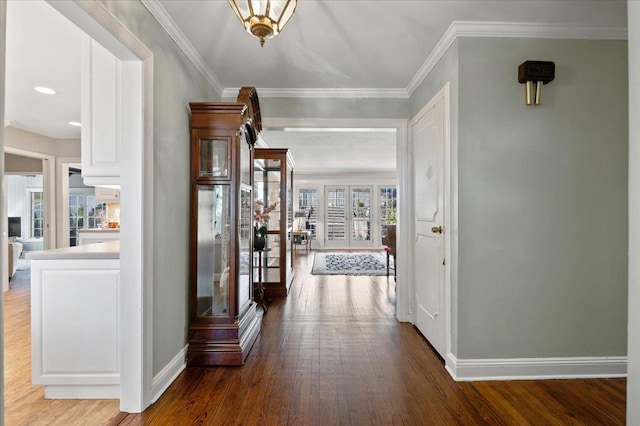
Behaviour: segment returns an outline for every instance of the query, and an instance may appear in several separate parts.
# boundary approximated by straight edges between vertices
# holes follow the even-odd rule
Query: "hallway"
[[[262,331],[243,367],[188,368],[156,403],[141,414],[126,416],[121,425],[219,425],[223,424],[266,425],[390,425],[559,424],[594,424],[623,425],[625,421],[625,379],[526,381],[457,383],[452,380],[440,360],[412,325],[397,322],[394,316],[395,284],[392,278],[360,276],[310,276],[314,253],[298,253],[294,283],[288,297],[274,300],[264,318]]]

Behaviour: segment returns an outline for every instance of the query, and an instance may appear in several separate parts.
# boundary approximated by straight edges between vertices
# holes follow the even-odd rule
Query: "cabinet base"
[[[190,327],[190,337],[187,355],[187,367],[194,367],[228,365],[242,365],[247,357],[261,330],[261,316],[258,315],[254,304],[243,317],[240,324],[222,325],[194,325]]]
[[[264,282],[262,285],[264,289],[265,298],[269,299],[275,297],[286,297],[288,294],[293,283],[294,275],[292,271],[291,273],[287,275],[286,281],[286,285],[284,285],[279,282]],[[255,295],[259,284],[254,282],[254,293]]]

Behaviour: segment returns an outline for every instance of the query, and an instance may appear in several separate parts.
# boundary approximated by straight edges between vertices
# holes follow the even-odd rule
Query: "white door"
[[[445,138],[445,97],[437,97],[410,122],[410,133],[413,152],[414,212],[414,233],[415,237],[414,256],[414,278],[416,293],[416,326],[444,359],[446,349],[445,288],[445,264],[444,223],[444,160]]]

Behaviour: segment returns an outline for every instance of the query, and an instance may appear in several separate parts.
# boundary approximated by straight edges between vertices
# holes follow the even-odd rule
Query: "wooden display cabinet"
[[[254,253],[254,278],[257,287],[259,276],[262,280],[262,286],[266,297],[283,296],[287,295],[293,280],[292,256],[293,240],[293,212],[292,208],[293,170],[294,163],[289,149],[255,148],[254,153],[254,167],[253,176],[254,200],[261,200],[266,206],[276,203],[276,209],[271,214],[268,227],[266,247],[271,250]],[[262,264],[262,272],[256,269]],[[256,259],[259,255],[263,259]]]
[[[255,105],[248,107],[240,98],[238,103],[190,103],[191,113],[191,199],[188,355],[187,362],[188,366],[242,365],[261,329],[261,320],[253,300],[252,236],[253,202],[251,180],[252,153],[257,133],[255,125]]]

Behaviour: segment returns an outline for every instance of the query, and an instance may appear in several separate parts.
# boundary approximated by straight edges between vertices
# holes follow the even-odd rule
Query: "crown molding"
[[[257,88],[261,98],[409,98],[409,95],[405,89],[372,89],[350,88],[339,89],[335,88],[325,88],[321,89],[313,88],[300,89],[290,88]],[[234,98],[237,94],[240,88],[226,88],[222,94],[222,98]]]
[[[196,50],[184,34],[175,23],[158,0],[140,0],[142,3],[156,19],[178,46],[201,73],[219,95],[222,95],[224,89],[221,83]]]
[[[627,29],[622,27],[601,27],[578,25],[522,23],[490,22],[476,22],[454,21],[449,27],[431,53],[410,82],[405,91],[410,97],[418,87],[452,45],[458,37],[480,37],[525,38],[570,39],[615,40],[627,40]]]
[[[490,37],[568,39],[617,40],[627,40],[627,29],[623,27],[602,27],[578,25],[523,23],[453,21],[406,88],[377,89],[371,88],[328,88],[324,89],[312,88],[259,88],[260,97],[267,98],[393,98],[406,99],[410,97],[458,37]],[[240,88],[225,88],[159,2],[158,0],[140,0],[144,5],[209,82],[222,98],[235,98]]]

